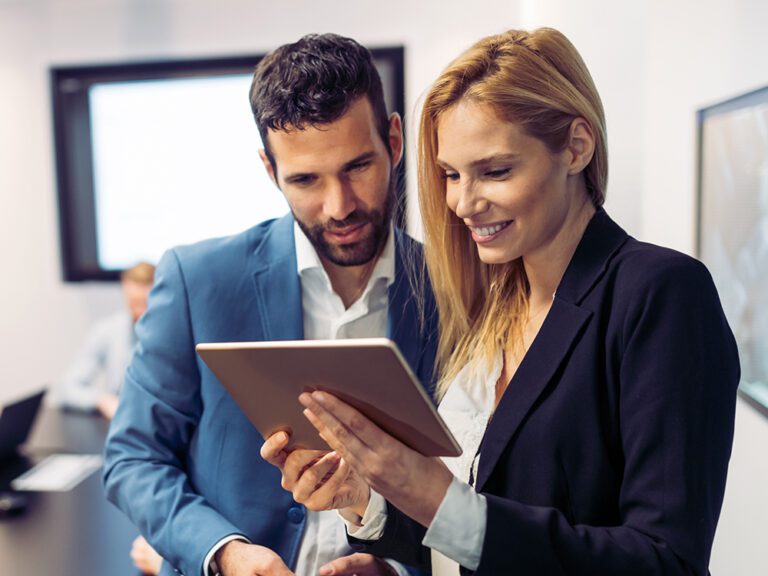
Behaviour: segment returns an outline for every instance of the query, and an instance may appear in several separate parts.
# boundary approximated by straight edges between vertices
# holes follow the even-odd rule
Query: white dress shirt
[[[294,229],[297,269],[301,284],[304,339],[328,339],[378,337],[386,337],[388,310],[388,288],[395,278],[395,255],[394,232],[391,228],[384,248],[376,263],[363,294],[346,310],[340,297],[334,292],[329,278],[313,246],[296,223]],[[353,553],[347,541],[343,522],[334,511],[314,512],[307,510],[304,533],[298,552],[295,575],[317,575],[321,566],[339,557]],[[207,556],[204,565],[209,566],[215,552],[228,541],[239,536],[230,536],[217,543]],[[407,576],[407,571],[397,563],[389,561],[390,565],[402,576]]]
[[[431,548],[432,576],[459,576],[459,564],[474,571],[479,564],[487,525],[487,503],[485,497],[475,491],[468,483],[471,474],[476,479],[479,460],[479,447],[495,405],[495,384],[500,376],[503,365],[502,354],[498,353],[488,367],[470,364],[464,367],[449,386],[438,407],[438,411],[462,449],[462,456],[442,459],[455,476],[439,508],[422,541],[423,545]],[[372,491],[369,505],[358,527],[352,519],[345,519],[348,532],[355,537],[364,540],[375,540],[383,535],[387,517],[386,503],[383,497]]]

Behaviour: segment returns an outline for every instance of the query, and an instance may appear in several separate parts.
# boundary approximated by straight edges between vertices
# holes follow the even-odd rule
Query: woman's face
[[[500,264],[522,257],[526,259],[546,256],[557,249],[557,238],[561,236],[570,211],[576,206],[575,187],[570,185],[569,172],[573,156],[568,149],[553,154],[542,141],[528,135],[516,124],[500,119],[489,106],[468,101],[461,101],[442,114],[437,125],[438,163],[445,176],[447,205],[468,227],[477,246],[480,259],[488,264]]]

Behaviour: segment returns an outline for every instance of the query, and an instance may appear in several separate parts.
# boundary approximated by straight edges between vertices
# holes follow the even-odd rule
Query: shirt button
[[[287,515],[290,522],[295,524],[299,524],[303,521],[305,514],[304,510],[300,507],[294,507],[289,508]]]

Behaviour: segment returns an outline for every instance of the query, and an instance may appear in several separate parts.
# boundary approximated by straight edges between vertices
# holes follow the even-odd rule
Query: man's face
[[[390,122],[391,157],[377,130],[371,106],[366,98],[361,98],[337,121],[318,127],[306,127],[302,130],[269,131],[269,142],[276,166],[276,174],[262,150],[261,156],[270,175],[284,194],[299,225],[315,248],[321,259],[339,266],[360,266],[377,257],[386,239],[393,208],[394,196],[392,171],[402,155],[402,131],[399,117],[393,116]]]
[[[146,311],[148,302],[148,296],[151,288],[151,284],[145,284],[129,280],[124,280],[122,284],[124,297],[132,319],[134,323],[138,321],[142,314]]]

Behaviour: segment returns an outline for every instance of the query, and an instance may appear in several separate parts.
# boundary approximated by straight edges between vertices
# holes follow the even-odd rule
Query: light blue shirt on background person
[[[75,358],[60,381],[56,383],[53,392],[53,399],[56,404],[68,408],[86,411],[96,411],[99,400],[106,395],[118,395],[123,383],[124,375],[135,340],[132,318],[127,310],[121,310],[99,320],[93,325]]]

